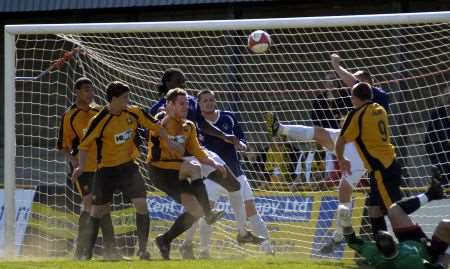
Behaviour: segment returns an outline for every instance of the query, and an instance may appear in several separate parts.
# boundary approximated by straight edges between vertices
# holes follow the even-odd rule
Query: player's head
[[[184,74],[180,69],[176,68],[170,68],[166,70],[165,71],[161,79],[161,81],[158,87],[158,91],[160,95],[165,95],[170,90],[176,88],[184,88],[186,79]]]
[[[352,91],[351,100],[354,107],[356,108],[362,105],[363,104],[371,101],[373,97],[373,92],[371,87],[368,83],[360,82],[359,82],[352,87]]]
[[[378,250],[384,257],[388,258],[392,258],[396,256],[398,254],[397,245],[393,237],[390,233],[386,231],[380,230],[376,235],[375,239],[376,243],[376,246]]]
[[[214,92],[210,90],[202,90],[197,96],[199,106],[202,113],[211,113],[215,111],[217,106],[216,105],[216,100]]]
[[[75,81],[74,88],[75,93],[77,97],[77,102],[79,102],[85,104],[89,104],[93,102],[95,94],[92,82],[89,78],[83,77],[81,77]]]
[[[107,100],[110,104],[118,109],[120,109],[125,110],[129,102],[129,95],[130,89],[128,85],[120,81],[114,81],[110,83],[109,83],[106,88]]]
[[[189,108],[189,105],[187,97],[187,92],[184,90],[180,88],[175,88],[170,90],[169,90],[165,97],[167,98],[166,112],[171,116],[178,119],[185,119],[187,116]]]
[[[371,85],[373,85],[373,79],[370,73],[366,71],[362,70],[358,71],[353,74],[359,82],[363,82],[367,83]]]

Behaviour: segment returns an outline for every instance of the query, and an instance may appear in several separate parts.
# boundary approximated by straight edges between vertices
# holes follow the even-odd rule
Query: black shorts
[[[76,182],[72,182],[71,177],[73,172],[73,168],[70,164],[70,170],[68,174],[67,175],[67,182],[68,186],[71,186],[71,190],[73,190],[81,196],[83,197],[90,194],[92,190],[92,186],[95,176],[95,172],[83,172],[78,178]]]
[[[78,178],[76,182],[74,182],[75,188],[75,190],[83,196],[83,197],[90,194],[92,189],[92,185],[94,181],[95,177],[95,172],[83,172]]]
[[[379,206],[385,209],[389,208],[393,203],[402,199],[403,195],[400,189],[401,179],[402,179],[401,172],[401,167],[395,160],[388,168],[380,170],[375,170],[370,173],[370,187],[369,202],[369,206]]]
[[[199,184],[191,184],[186,180],[179,180],[179,172],[178,170],[159,168],[148,164],[150,177],[156,188],[164,192],[173,199],[177,202],[181,204],[181,193],[190,193],[195,195],[195,187]]]
[[[146,188],[145,183],[139,172],[138,166],[133,162],[129,162],[115,167],[105,167],[97,170],[92,190],[93,198],[93,204],[98,205],[103,205],[112,202],[114,191],[121,191],[125,197],[130,200],[137,198],[146,198]]]

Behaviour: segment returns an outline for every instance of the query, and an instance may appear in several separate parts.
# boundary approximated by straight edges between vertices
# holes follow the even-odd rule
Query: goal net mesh
[[[73,81],[82,76],[90,78],[95,86],[97,104],[105,104],[105,86],[111,81],[122,80],[131,86],[131,102],[147,108],[158,100],[157,86],[165,69],[176,67],[184,72],[187,79],[186,88],[193,96],[205,88],[215,91],[219,109],[234,112],[248,140],[248,151],[240,154],[243,169],[255,193],[257,209],[267,224],[277,254],[324,258],[318,251],[330,238],[333,233],[339,176],[333,157],[312,141],[286,141],[282,139],[271,140],[265,129],[264,114],[273,111],[283,123],[305,125],[339,123],[349,110],[348,90],[336,75],[330,63],[330,54],[337,53],[343,58],[342,65],[350,71],[365,70],[372,74],[376,85],[386,90],[390,100],[389,118],[393,139],[404,174],[402,187],[410,194],[421,190],[430,181],[429,168],[432,162],[446,167],[448,179],[449,131],[444,129],[447,119],[435,112],[440,108],[449,109],[449,22],[429,24],[273,29],[265,29],[271,36],[273,44],[267,53],[251,54],[246,45],[251,30],[101,33],[94,34],[16,35],[16,77],[36,77],[66,54],[65,62],[36,80],[16,79],[16,188],[31,188],[36,192],[19,254],[23,256],[71,256],[76,238],[80,199],[67,180],[68,165],[62,153],[55,150],[61,114],[74,102]],[[215,225],[211,245],[211,256],[219,258],[247,255],[264,255],[257,247],[237,245],[234,217],[227,198],[222,198],[215,207],[226,210],[226,218]],[[182,208],[154,188],[142,160],[140,170],[147,183],[151,223],[150,250],[155,258],[160,256],[152,240],[156,235],[166,231]],[[136,241],[133,209],[120,194],[115,194],[113,218],[118,246],[131,255]],[[353,224],[356,230],[368,238],[371,232],[366,217],[367,180],[363,180],[354,194]],[[450,215],[448,204],[428,204],[431,209],[420,215],[422,224],[431,232],[438,220]],[[330,258],[353,258],[353,252],[341,246]],[[172,244],[172,257],[178,257],[177,248],[183,240],[182,236]],[[198,254],[198,234],[194,245]]]

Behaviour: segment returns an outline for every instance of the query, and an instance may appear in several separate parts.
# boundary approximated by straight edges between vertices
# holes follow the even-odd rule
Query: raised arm
[[[339,77],[347,87],[351,87],[356,83],[357,79],[353,74],[346,69],[340,65],[341,59],[340,55],[333,53],[335,54],[331,54],[331,64],[338,75]]]

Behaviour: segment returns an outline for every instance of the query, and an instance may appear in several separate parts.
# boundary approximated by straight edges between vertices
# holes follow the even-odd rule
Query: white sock
[[[429,200],[427,196],[423,193],[418,195],[417,196],[418,200],[419,198],[420,204],[421,206],[425,205]]]
[[[314,127],[307,126],[301,125],[280,125],[279,133],[283,135],[287,136],[287,138],[298,141],[308,141],[313,140],[314,136]]]
[[[212,232],[213,230],[213,226],[206,223],[207,222],[203,219],[205,218],[201,218],[198,223],[199,223],[200,241],[200,251],[203,252],[209,252],[209,245],[211,237]]]
[[[197,220],[185,233],[185,240],[183,244],[185,245],[188,244],[192,244],[193,242],[194,235],[197,229],[199,220],[198,222]]]
[[[262,219],[258,213],[254,215],[249,217],[250,224],[252,229],[255,233],[257,235],[266,238],[264,239],[269,239],[269,235],[266,224],[265,223]]]
[[[339,242],[343,240],[344,238],[343,231],[343,227],[341,222],[340,213],[339,215],[337,211],[336,213],[336,229],[333,236],[333,240],[336,242]],[[348,202],[344,203],[339,203],[338,207],[339,209],[339,205],[343,205],[349,209],[351,212],[352,206],[352,202]]]
[[[229,196],[230,204],[234,211],[237,224],[237,229],[238,233],[243,234],[245,234],[246,230],[245,231],[246,220],[246,216],[244,208],[244,205],[241,193],[241,191],[240,190],[233,192],[229,192]]]

